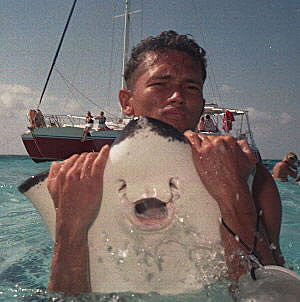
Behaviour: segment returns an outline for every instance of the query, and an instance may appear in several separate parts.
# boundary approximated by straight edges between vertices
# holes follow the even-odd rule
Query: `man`
[[[98,129],[99,130],[101,131],[108,130],[108,127],[106,125],[106,116],[105,118],[104,113],[105,112],[101,111],[99,116],[97,116],[93,119],[98,120],[99,120]]]
[[[206,76],[206,68],[205,51],[187,36],[168,31],[154,37],[150,37],[138,44],[133,50],[125,72],[127,88],[120,91],[119,98],[124,113],[129,116],[146,116],[158,119],[175,127],[184,134],[192,149],[194,163],[203,184],[219,205],[223,220],[229,228],[251,248],[255,249],[260,255],[260,261],[264,264],[283,264],[283,259],[280,254],[279,235],[281,223],[281,203],[278,191],[273,179],[261,162],[257,163],[246,141],[237,141],[230,136],[222,137],[207,136],[193,132],[204,109],[203,87]],[[49,290],[73,293],[87,292],[91,290],[89,276],[89,260],[87,236],[89,228],[92,224],[100,207],[99,200],[102,194],[103,173],[110,148],[106,145],[99,153],[88,153],[76,155],[61,163],[54,163],[51,168],[48,183],[48,188],[54,200],[56,209],[56,240],[53,257]],[[238,250],[244,255],[249,253],[248,249],[234,238],[224,225],[220,226],[224,247],[229,277],[235,281],[248,270],[242,264],[242,257]],[[256,247],[253,242],[256,234],[257,214],[259,209],[263,210],[260,232]],[[256,166],[256,171],[251,194],[247,182],[250,173]],[[273,251],[269,247],[271,243],[277,247]],[[81,190],[73,190],[79,186]]]
[[[217,129],[213,121],[210,117],[211,116],[207,114],[206,116],[205,125],[205,130],[209,132],[217,132]]]
[[[275,179],[278,179],[283,182],[287,182],[288,180],[288,176],[289,176],[296,179],[298,173],[296,164],[298,159],[295,153],[290,152],[284,157],[282,161],[279,162],[273,167],[272,174]]]

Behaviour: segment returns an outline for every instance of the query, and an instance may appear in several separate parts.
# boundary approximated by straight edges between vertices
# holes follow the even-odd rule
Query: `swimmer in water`
[[[272,171],[272,174],[274,178],[279,180],[283,182],[287,182],[288,180],[288,176],[297,179],[296,181],[299,181],[299,177],[298,180],[297,177],[298,173],[296,164],[298,160],[297,155],[294,153],[290,152],[284,157],[282,161],[278,162],[274,167]]]

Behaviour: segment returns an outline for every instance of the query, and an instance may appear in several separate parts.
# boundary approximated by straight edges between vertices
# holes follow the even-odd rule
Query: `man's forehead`
[[[167,50],[162,50],[157,52],[153,51],[149,51],[144,54],[144,59],[141,64],[148,66],[153,66],[154,64],[166,62],[166,61],[171,60],[173,61],[175,59],[178,64],[178,60],[184,60],[182,61],[190,60],[194,61],[195,64],[199,63],[198,62],[195,58],[183,51],[174,50],[170,49],[165,49]]]

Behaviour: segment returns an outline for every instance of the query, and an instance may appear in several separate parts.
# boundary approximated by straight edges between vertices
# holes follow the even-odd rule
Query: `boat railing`
[[[46,114],[39,117],[39,121],[36,121],[35,126],[30,128],[56,128],[71,127],[84,128],[86,124],[86,119],[84,116],[72,115],[66,114],[68,115],[50,114]],[[124,128],[129,121],[131,119],[119,119],[115,121],[111,120],[106,122],[108,129],[115,130],[120,130]],[[95,119],[94,125],[94,129],[95,131],[97,127],[97,123]]]
[[[85,124],[85,117],[81,116],[69,115],[64,115],[46,114],[45,113],[44,118],[45,124],[44,122],[45,127],[55,127],[59,128],[66,127],[77,127],[84,128]]]

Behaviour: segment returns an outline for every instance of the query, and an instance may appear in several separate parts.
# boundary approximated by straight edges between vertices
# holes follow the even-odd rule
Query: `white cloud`
[[[268,121],[268,123],[273,122],[270,124],[274,125],[283,124],[288,124],[296,120],[294,119],[290,114],[286,112],[282,112],[280,116],[277,115],[277,114],[269,112],[258,111],[254,108],[252,107],[247,108],[247,109],[249,113],[250,119],[256,122],[264,121]]]
[[[25,109],[26,105],[33,106],[34,102],[35,104],[37,99],[37,94],[31,89],[27,87],[19,85],[13,85],[3,84],[1,85],[0,86],[0,106],[5,110],[1,110],[1,111],[0,115],[7,113],[7,110],[13,110],[18,111],[21,109]]]
[[[220,89],[221,89],[222,92],[226,93],[230,93],[234,91],[234,88],[228,85],[224,84],[223,84]]]
[[[0,132],[0,140],[2,143],[0,147],[0,154],[7,154],[11,153],[16,154],[26,154],[26,152],[20,138],[21,134],[27,129],[28,124],[27,115],[29,110],[37,107],[40,95],[40,91],[35,91],[28,87],[20,85],[0,84],[0,129],[6,129]],[[78,105],[74,104],[75,103],[62,98],[60,99],[47,96],[48,101],[42,109],[45,107],[45,113],[65,113],[61,111],[71,110],[67,113],[73,112],[72,109],[78,109]]]
[[[254,121],[264,121],[268,120],[269,121],[274,120],[274,115],[272,113],[268,112],[258,111],[254,108],[252,107],[248,107],[247,109],[249,113],[250,119]]]
[[[292,122],[295,121],[295,118],[294,118],[289,114],[285,112],[283,112],[280,116],[280,121],[279,119],[280,124],[287,124]]]

